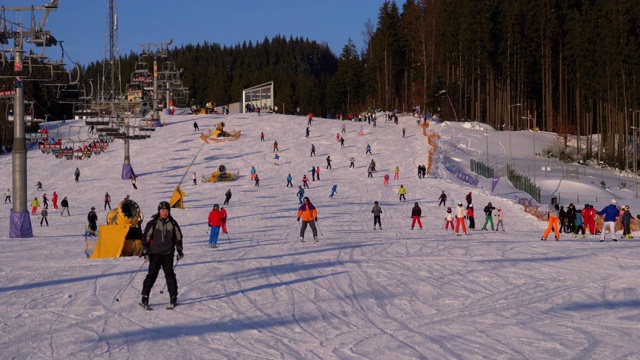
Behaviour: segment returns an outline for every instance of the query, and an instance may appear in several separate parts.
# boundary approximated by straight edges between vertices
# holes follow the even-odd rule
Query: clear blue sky
[[[173,46],[208,42],[226,45],[233,45],[251,40],[255,42],[278,35],[308,38],[320,42],[326,42],[337,56],[350,37],[360,50],[363,46],[364,23],[370,18],[377,25],[378,10],[385,0],[211,0],[184,0],[180,1],[156,0],[117,0],[120,54],[125,55],[131,52],[140,53],[142,43],[163,43],[173,39]],[[72,59],[84,65],[104,58],[107,0],[60,0],[59,8],[51,14],[45,26],[58,39],[63,41],[64,48]],[[50,0],[2,0],[2,6],[41,6]],[[60,48],[53,48],[46,54],[58,60],[61,56]],[[23,12],[22,23],[29,22],[30,12]],[[6,12],[8,20],[15,21],[13,12]]]

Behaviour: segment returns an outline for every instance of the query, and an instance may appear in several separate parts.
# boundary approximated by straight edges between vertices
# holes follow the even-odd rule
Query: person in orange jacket
[[[304,243],[304,235],[308,224],[310,226],[313,234],[314,241],[318,241],[317,238],[317,229],[315,223],[317,220],[317,211],[314,205],[310,201],[309,197],[304,197],[303,203],[299,208],[297,215],[297,221],[299,222],[302,217],[302,224],[300,232],[300,240]]]
[[[210,231],[209,246],[212,248],[217,248],[217,242],[221,226],[222,213],[219,209],[219,205],[214,203],[213,208],[208,217],[208,224],[210,227]]]

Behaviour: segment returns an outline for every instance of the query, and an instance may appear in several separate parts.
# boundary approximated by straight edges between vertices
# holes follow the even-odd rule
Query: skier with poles
[[[317,230],[316,226],[317,218],[317,211],[314,205],[310,201],[309,197],[304,197],[303,203],[299,208],[297,215],[297,219],[298,223],[302,217],[302,225],[300,231],[300,241],[304,243],[304,237],[307,225],[309,225],[311,228],[314,240],[316,242],[318,241],[317,236]]]
[[[149,262],[148,273],[143,283],[142,293],[141,306],[149,310],[149,295],[161,268],[163,269],[170,297],[170,304],[166,309],[172,309],[177,305],[178,288],[173,261],[174,252],[177,251],[176,263],[184,257],[182,243],[183,239],[179,224],[170,216],[170,203],[163,201],[158,204],[158,213],[153,216],[151,221],[147,225],[145,229],[142,241],[142,251],[141,256],[148,256]]]
[[[414,206],[411,213],[412,221],[411,230],[413,230],[416,223],[417,222],[421,230],[423,227],[422,228],[421,217],[421,209],[418,204],[418,202],[415,202]]]
[[[223,214],[219,209],[219,205],[214,203],[212,211],[209,214],[208,219],[208,223],[210,227],[210,231],[209,246],[212,248],[217,248],[217,243],[222,223]]]

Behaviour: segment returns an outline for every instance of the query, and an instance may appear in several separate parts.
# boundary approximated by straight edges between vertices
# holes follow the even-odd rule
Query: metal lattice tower
[[[122,81],[120,71],[120,61],[119,44],[116,0],[107,0],[107,12],[105,32],[105,42],[103,66],[103,77],[101,82],[102,92],[99,102],[103,102],[107,101],[112,102],[120,99],[122,92]]]

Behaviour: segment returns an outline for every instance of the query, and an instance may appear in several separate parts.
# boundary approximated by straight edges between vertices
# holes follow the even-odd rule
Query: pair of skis
[[[155,309],[147,304],[144,304],[140,302],[139,305],[144,309],[150,311]],[[170,304],[168,306],[167,304],[166,310],[172,310],[174,309],[176,305]]]

